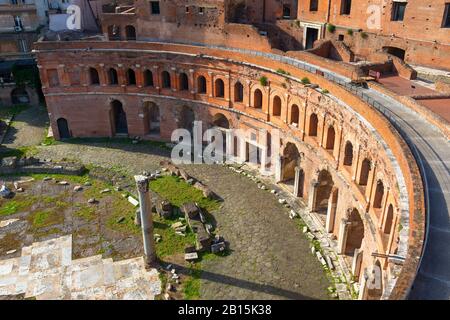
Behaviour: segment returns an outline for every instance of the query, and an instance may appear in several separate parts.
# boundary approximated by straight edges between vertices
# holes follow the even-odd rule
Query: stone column
[[[361,278],[359,292],[358,296],[358,300],[364,300],[366,296],[367,286],[368,275],[367,274],[367,269],[364,269],[363,275]]]
[[[234,154],[234,142],[235,144],[233,130],[229,129],[226,129],[225,132],[225,142],[226,148],[225,153],[226,159],[226,163],[231,163],[233,162]]]
[[[355,249],[354,255],[352,263],[352,273],[359,281],[359,277],[361,269],[361,265],[363,256],[363,252],[362,249]]]
[[[341,219],[339,231],[338,240],[338,254],[344,254],[347,240],[348,232],[348,227],[350,224],[347,219]]]
[[[275,182],[277,183],[281,182],[282,178],[282,167],[283,157],[281,156],[276,156],[275,171]]]
[[[326,231],[329,233],[333,232],[334,226],[335,216],[337,207],[338,195],[338,189],[335,187],[333,187],[329,200],[328,205],[327,215],[326,222]]]
[[[151,207],[151,201],[149,193],[149,181],[147,176],[137,175],[133,178],[135,178],[137,188],[139,195],[140,211],[140,215],[141,225],[143,236],[143,241],[145,258],[145,262],[148,268],[156,264],[156,254],[153,231],[153,225]]]
[[[300,180],[301,168],[299,167],[295,167],[295,172],[294,189],[294,196],[296,197],[300,197]]]
[[[317,188],[319,185],[319,183],[315,180],[313,180],[310,185],[308,201],[308,207],[311,212],[315,211],[315,205],[317,193]]]

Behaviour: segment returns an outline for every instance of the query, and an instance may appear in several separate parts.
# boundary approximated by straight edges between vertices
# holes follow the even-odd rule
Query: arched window
[[[109,84],[112,85],[118,85],[118,76],[117,72],[114,68],[110,68],[108,72],[108,76]]]
[[[299,126],[299,107],[295,104],[294,103],[291,107],[291,113],[290,124],[293,125]]]
[[[281,115],[281,103],[282,105],[281,98],[279,96],[275,96],[273,100],[273,116],[280,117]]]
[[[224,87],[224,83],[222,79],[216,79],[215,82],[215,97],[224,98],[225,91]]]
[[[199,76],[197,79],[197,90],[199,94],[206,94],[207,92],[206,78],[203,76]]]
[[[361,170],[360,174],[359,185],[363,186],[367,186],[370,170],[371,165],[370,160],[366,159],[364,159],[361,166]]]
[[[89,68],[90,82],[91,85],[98,85],[100,84],[98,71],[94,68]]]
[[[391,232],[393,222],[394,214],[394,210],[392,204],[390,204],[388,208],[386,219],[384,226],[383,232],[386,234],[390,234]]]
[[[121,40],[120,33],[120,27],[117,25],[111,25],[109,26],[108,27],[108,37],[110,41],[116,41]]]
[[[380,209],[382,208],[382,204],[384,193],[384,186],[382,181],[380,180],[378,180],[376,188],[374,200],[373,205],[374,208]]]
[[[344,157],[344,163],[342,163],[346,166],[352,166],[353,162],[353,146],[351,142],[349,141],[347,141],[345,146]]]
[[[153,75],[151,71],[149,70],[145,70],[144,75],[144,85],[147,87],[152,87],[154,86],[153,79]]]
[[[335,139],[335,131],[332,125],[328,129],[327,134],[326,149],[328,150],[332,150],[334,149]]]
[[[244,89],[242,84],[239,81],[235,83],[234,88],[234,101],[237,102],[243,102]]]
[[[260,89],[256,89],[254,92],[253,107],[256,108],[261,109],[262,107],[262,93]]]
[[[131,41],[136,40],[136,31],[135,27],[131,25],[127,25],[125,28],[126,36],[126,40]]]
[[[183,91],[189,90],[189,86],[188,75],[187,77],[186,73],[180,73],[179,78],[179,82],[180,90]]]
[[[309,130],[308,135],[313,137],[317,137],[318,129],[318,118],[316,114],[314,113],[310,115],[309,128]]]
[[[171,88],[171,81],[169,72],[165,71],[163,71],[161,75],[162,81],[162,88]]]
[[[128,69],[127,72],[127,85],[136,85],[136,78],[135,73],[133,69]]]

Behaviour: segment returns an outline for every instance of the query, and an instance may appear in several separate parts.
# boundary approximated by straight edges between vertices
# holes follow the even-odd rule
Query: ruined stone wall
[[[353,217],[350,213],[357,210],[364,236],[360,247],[363,257],[356,274],[360,279],[361,271],[380,261],[387,279],[397,279],[399,286],[393,297],[399,298],[415,276],[414,260],[421,255],[420,222],[424,220],[423,197],[417,199],[421,185],[412,156],[385,119],[358,98],[318,76],[266,58],[252,57],[242,53],[231,54],[222,50],[180,45],[145,43],[121,43],[119,50],[113,42],[90,42],[56,43],[43,42],[36,45],[42,81],[54,134],[59,139],[58,119],[66,118],[72,136],[114,136],[114,129],[111,104],[115,100],[119,101],[125,111],[129,136],[148,136],[148,120],[145,109],[146,103],[151,102],[159,106],[161,122],[160,140],[169,140],[172,131],[183,123],[183,110],[190,107],[196,120],[201,120],[211,125],[215,115],[219,113],[226,117],[232,128],[278,128],[282,130],[280,155],[286,158],[287,147],[291,142],[302,156],[299,165],[305,172],[302,195],[312,211],[325,204],[313,200],[323,194],[320,177],[323,170],[331,176],[333,191],[338,193],[332,225],[327,223],[330,231],[345,248],[341,231],[345,229],[349,234],[349,239],[358,238],[346,222]],[[373,252],[403,255],[406,259],[405,274],[394,273],[395,266],[385,258],[373,258]],[[315,89],[306,87],[298,80],[305,76],[332,93],[326,95]],[[352,165],[344,165],[346,142],[353,144]],[[60,84],[51,88],[47,70],[56,70]],[[379,208],[375,206],[378,182],[382,182],[384,190]],[[118,75],[118,84],[111,84],[108,73],[113,67]],[[238,81],[243,87],[243,100],[238,102],[235,86]],[[316,115],[318,120],[316,134],[311,134],[312,114]],[[128,84],[127,73],[133,69],[137,84]],[[205,77],[206,93],[199,92],[199,77]],[[91,69],[95,69],[99,76],[99,83],[92,83]],[[73,83],[69,72],[79,72],[79,81]],[[151,70],[152,85],[145,81],[144,73]],[[169,75],[170,87],[164,88],[164,71]],[[262,95],[261,107],[255,105],[258,89]],[[333,148],[328,148],[331,138],[330,127],[334,130]],[[333,200],[324,199],[327,208],[333,207]],[[187,87],[182,86],[182,73],[187,77]],[[280,99],[280,110],[276,112],[275,99]],[[398,239],[406,235],[408,240],[407,246]],[[223,95],[216,88],[223,82]],[[391,218],[388,213],[391,204],[394,209]],[[269,81],[263,85],[260,80],[264,76]],[[215,58],[197,56],[200,52]],[[275,72],[281,68],[285,71],[285,75]],[[368,161],[367,173],[362,174]],[[349,259],[353,259],[351,252],[347,252]],[[402,236],[398,233],[402,223]],[[367,180],[361,183],[364,174]]]

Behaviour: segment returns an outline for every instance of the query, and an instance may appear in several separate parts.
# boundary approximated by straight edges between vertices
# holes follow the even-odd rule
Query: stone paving
[[[319,261],[311,254],[309,242],[294,221],[290,220],[288,216],[289,210],[279,203],[276,196],[261,190],[249,179],[231,172],[225,167],[214,165],[192,165],[184,167],[189,174],[200,180],[225,200],[220,210],[214,213],[218,231],[222,235],[230,242],[231,254],[225,257],[202,262],[201,299],[328,299],[327,288],[331,284],[327,278]],[[150,171],[160,169],[159,162],[167,159],[168,152],[146,145],[88,143],[78,144],[63,143],[39,148],[39,157],[57,159],[66,158],[101,166],[123,169],[129,173],[135,173],[144,170]]]
[[[39,300],[72,299],[92,300],[115,299],[152,300],[161,292],[161,283],[156,269],[145,270],[144,261],[142,257],[115,262],[111,259],[104,259],[99,255],[72,261],[72,235],[40,242],[35,242],[30,246],[22,248],[22,253],[20,257],[0,261],[0,296],[19,295],[23,294],[25,298],[35,298]],[[10,220],[9,224],[16,222]]]

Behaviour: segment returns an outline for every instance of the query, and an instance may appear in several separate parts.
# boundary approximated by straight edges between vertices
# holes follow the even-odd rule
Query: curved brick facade
[[[219,118],[226,118],[229,128],[281,129],[280,174],[276,179],[304,200],[311,212],[338,243],[338,253],[344,255],[361,288],[360,299],[404,299],[415,277],[422,250],[425,224],[424,196],[420,173],[406,144],[383,116],[350,92],[318,75],[306,72],[273,59],[260,57],[251,54],[197,46],[142,42],[40,42],[36,44],[36,51],[52,127],[56,138],[68,134],[74,137],[114,136],[124,128],[117,128],[117,107],[126,114],[126,135],[169,141],[173,130],[185,126],[186,121],[201,120],[212,127]],[[371,273],[375,265],[382,269],[382,290],[372,289],[365,282],[364,274]],[[298,167],[300,188],[294,191],[290,185],[295,176],[295,167]],[[305,86],[300,80],[305,77],[320,88]]]

